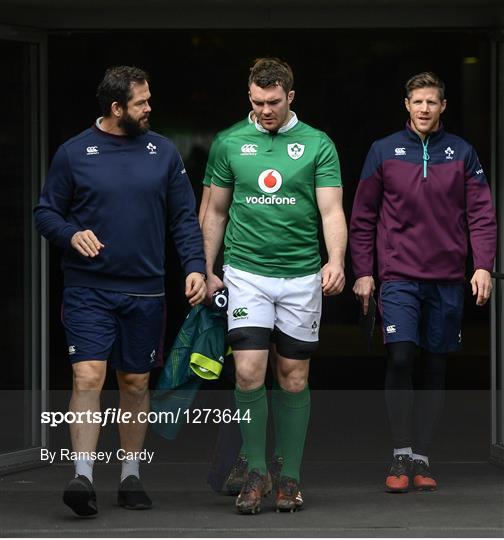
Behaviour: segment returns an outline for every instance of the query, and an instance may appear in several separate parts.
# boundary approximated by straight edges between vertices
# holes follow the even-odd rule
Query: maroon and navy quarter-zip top
[[[495,213],[487,180],[474,148],[462,138],[444,131],[443,127],[422,140],[410,127],[408,123],[405,129],[373,143],[365,161],[354,202],[350,227],[350,240],[353,268],[357,278],[373,274],[375,247],[378,259],[379,277],[381,281],[404,280],[431,280],[447,282],[463,282],[465,278],[465,265],[469,240],[473,251],[474,268],[492,271],[496,248],[497,231]]]

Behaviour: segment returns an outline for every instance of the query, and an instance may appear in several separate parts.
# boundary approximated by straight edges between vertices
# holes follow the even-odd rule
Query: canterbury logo
[[[86,154],[89,155],[95,155],[99,154],[98,146],[88,146],[86,149]]]
[[[242,156],[247,155],[256,155],[257,153],[257,144],[243,144],[241,148],[241,154]]]
[[[242,319],[248,317],[248,309],[244,307],[240,308],[237,308],[233,310],[233,318],[236,319]]]

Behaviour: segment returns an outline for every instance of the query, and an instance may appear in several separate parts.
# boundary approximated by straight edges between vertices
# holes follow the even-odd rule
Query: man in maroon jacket
[[[356,281],[353,289],[367,313],[370,297],[375,289],[373,271],[376,246],[378,275],[382,284],[379,296],[388,361],[385,385],[387,406],[394,444],[394,459],[385,485],[388,492],[406,492],[412,476],[415,489],[435,490],[438,486],[429,469],[429,452],[436,422],[443,404],[447,353],[458,350],[461,340],[460,326],[462,316],[466,258],[469,239],[473,251],[474,271],[471,284],[477,305],[484,305],[491,295],[491,275],[496,249],[496,219],[487,180],[474,148],[460,137],[445,132],[439,118],[446,107],[444,84],[435,73],[425,72],[414,76],[407,81],[405,104],[410,116],[405,129],[373,143],[365,161],[354,203],[350,228],[350,244]],[[414,395],[412,373],[416,345],[421,347],[422,382]]]

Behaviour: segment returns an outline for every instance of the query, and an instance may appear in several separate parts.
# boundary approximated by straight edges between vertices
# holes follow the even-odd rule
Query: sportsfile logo
[[[241,148],[241,154],[239,155],[246,156],[253,156],[257,155],[257,151],[258,145],[256,144],[243,144]]]

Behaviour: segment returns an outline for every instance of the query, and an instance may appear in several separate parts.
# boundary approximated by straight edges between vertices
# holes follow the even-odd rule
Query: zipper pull
[[[423,149],[423,176],[424,182],[427,177],[427,165],[430,158],[429,154],[428,153],[428,147],[429,135],[426,140],[422,141]]]

